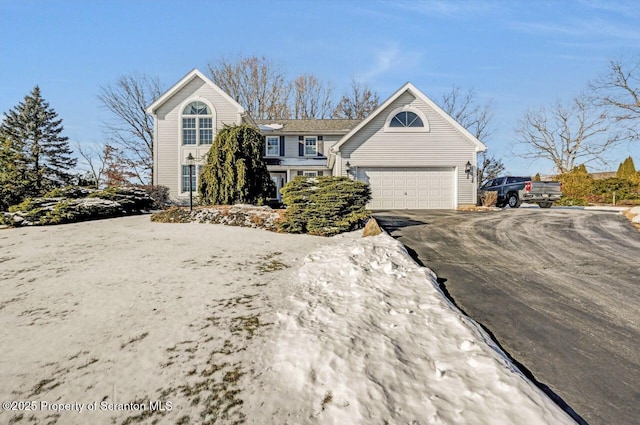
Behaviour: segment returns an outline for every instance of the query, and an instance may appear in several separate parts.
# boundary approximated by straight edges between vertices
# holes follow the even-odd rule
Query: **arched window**
[[[429,132],[429,123],[423,112],[416,108],[407,105],[402,107],[394,109],[387,117],[385,124],[385,131]]]
[[[424,127],[423,123],[416,113],[409,111],[402,111],[395,115],[392,119],[389,124],[390,127]]]
[[[205,145],[211,144],[213,140],[213,113],[206,103],[199,101],[195,101],[190,103],[183,109],[182,126],[183,145],[194,145],[198,144]]]

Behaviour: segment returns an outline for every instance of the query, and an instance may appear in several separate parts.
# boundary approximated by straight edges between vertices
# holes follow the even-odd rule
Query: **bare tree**
[[[95,188],[98,189],[104,182],[104,174],[107,167],[105,153],[107,145],[98,146],[96,145],[83,146],[78,142],[76,144],[77,150],[82,158],[81,164],[84,166],[84,170],[88,177],[87,180],[92,182]]]
[[[329,118],[333,110],[332,93],[333,89],[330,83],[325,84],[312,74],[304,74],[295,79],[293,84],[294,92],[294,119],[322,119]]]
[[[557,102],[550,108],[542,108],[536,111],[528,110],[517,126],[518,143],[525,148],[525,152],[520,154],[523,158],[532,159],[545,159],[551,161],[559,174],[571,171],[578,164],[593,162],[607,163],[604,157],[609,148],[620,141],[620,137],[610,132],[610,121],[605,113],[593,106],[583,93],[567,103]]]
[[[343,96],[333,112],[333,118],[344,119],[365,119],[370,113],[376,109],[379,103],[379,97],[377,93],[371,91],[367,84],[352,79],[350,89],[350,91]]]
[[[224,58],[214,63],[209,64],[209,71],[213,81],[217,85],[245,108],[254,119],[268,119],[289,118],[290,114],[288,104],[291,87],[287,81],[284,73],[264,57],[254,57],[240,58],[234,61]]]
[[[133,74],[120,77],[114,85],[110,84],[103,87],[98,98],[104,107],[112,113],[114,119],[106,123],[107,134],[112,144],[119,147],[127,162],[132,167],[130,171],[141,184],[148,184],[153,181],[153,118],[145,113],[146,107],[161,95],[163,91],[157,77],[141,74]]]
[[[481,105],[477,104],[477,97],[473,89],[463,92],[458,86],[453,86],[451,90],[443,95],[439,106],[448,114],[477,138],[485,143],[492,133],[490,124],[493,117],[491,102]],[[478,183],[482,183],[493,178],[497,177],[505,171],[504,163],[493,155],[489,156],[486,152],[482,152],[479,156],[479,162],[477,172]]]
[[[609,63],[609,68],[607,73],[598,77],[588,85],[594,92],[596,97],[595,101],[597,105],[607,108],[616,122],[622,125],[629,133],[621,136],[638,140],[640,137],[640,54],[634,63],[625,63],[622,59],[611,60]]]
[[[490,122],[493,117],[491,106],[491,102],[483,105],[479,105],[476,99],[477,97],[473,89],[463,92],[458,86],[453,86],[451,90],[443,95],[442,99],[439,106],[448,114],[478,139],[482,141],[491,136]]]

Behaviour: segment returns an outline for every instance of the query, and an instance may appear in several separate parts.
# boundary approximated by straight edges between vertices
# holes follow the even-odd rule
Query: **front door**
[[[276,187],[276,192],[272,198],[276,199],[280,202],[282,201],[281,196],[280,189],[284,186],[285,180],[285,175],[282,173],[270,173],[271,180],[273,181]]]

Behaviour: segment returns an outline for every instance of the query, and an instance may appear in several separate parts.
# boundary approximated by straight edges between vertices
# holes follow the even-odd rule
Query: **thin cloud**
[[[381,49],[374,52],[374,63],[369,69],[359,74],[358,79],[367,80],[371,80],[377,77],[385,74],[391,69],[392,69],[399,59],[399,48],[395,45],[388,45]]]
[[[437,17],[455,18],[462,17],[476,16],[480,13],[486,13],[496,9],[499,3],[493,0],[477,1],[428,0],[414,1],[405,1],[393,2],[397,6],[425,15]]]
[[[565,22],[547,23],[549,22],[531,22],[513,21],[508,25],[513,29],[520,32],[538,35],[564,35],[574,37],[605,38],[616,38],[621,39],[636,40],[640,39],[640,31],[635,27],[611,22],[601,18],[595,18],[591,19],[570,19]]]
[[[607,0],[582,0],[581,2],[585,7],[596,10],[601,11],[623,15],[627,17],[635,18],[640,17],[640,8],[639,8],[636,0],[630,1],[618,0],[614,2]]]

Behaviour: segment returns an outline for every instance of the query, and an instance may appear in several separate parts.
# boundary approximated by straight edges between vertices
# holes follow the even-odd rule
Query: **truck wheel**
[[[512,192],[508,194],[507,200],[507,204],[512,208],[518,208],[521,204],[517,193]]]
[[[550,202],[542,202],[538,204],[540,208],[550,208],[552,205],[552,203]]]

